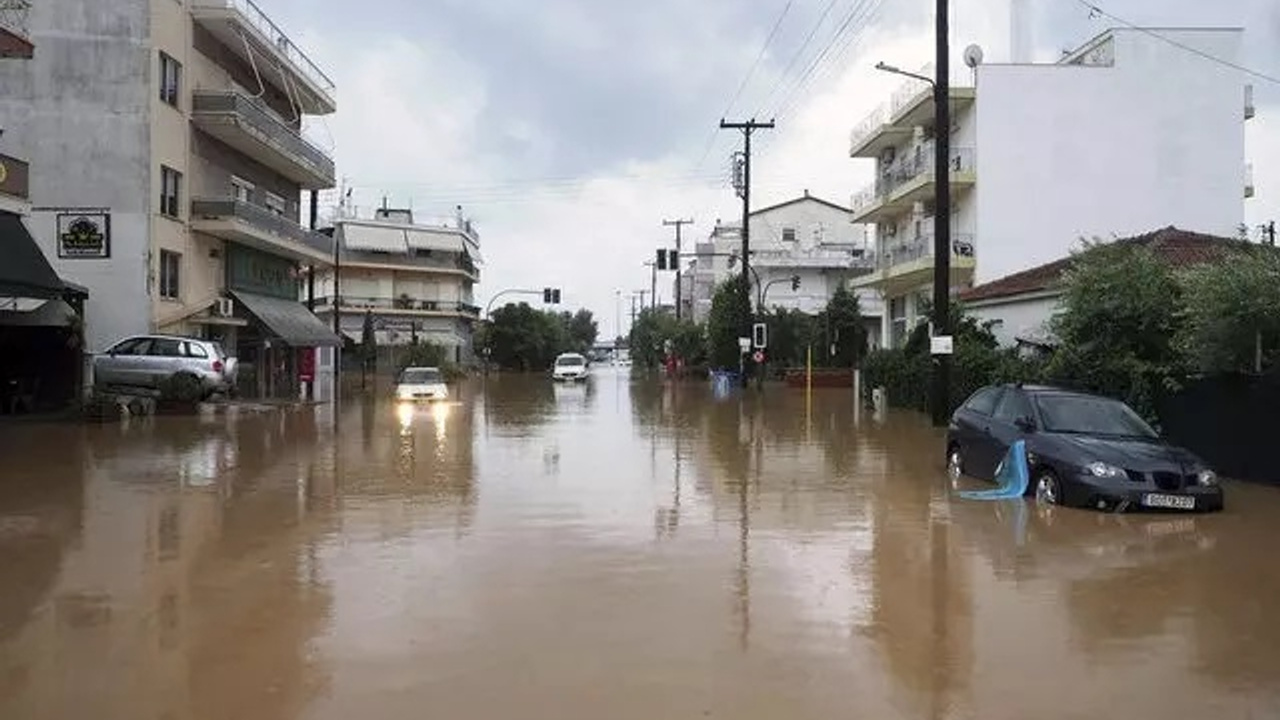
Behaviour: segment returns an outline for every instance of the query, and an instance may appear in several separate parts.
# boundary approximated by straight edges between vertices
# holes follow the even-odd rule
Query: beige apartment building
[[[40,51],[23,66],[0,66],[0,121],[7,144],[32,165],[30,228],[60,276],[89,290],[85,324],[87,350],[101,351],[123,337],[157,331],[219,340],[239,357],[256,390],[278,395],[296,389],[298,369],[312,349],[335,347],[338,338],[297,298],[309,270],[332,262],[332,239],[314,232],[317,193],[336,184],[333,155],[302,136],[302,118],[336,112],[335,84],[253,0],[145,0],[126,3],[84,3],[77,0],[48,0],[32,7],[29,34]]]

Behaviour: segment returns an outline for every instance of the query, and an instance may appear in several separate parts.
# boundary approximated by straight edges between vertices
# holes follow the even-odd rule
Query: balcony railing
[[[299,73],[331,98],[335,96],[336,87],[333,81],[304,53],[287,36],[252,0],[194,0],[194,5],[199,8],[231,10],[242,16],[246,22],[264,36],[273,46]]]
[[[851,201],[852,209],[855,214],[867,207],[883,200],[905,185],[919,179],[931,179],[934,171],[935,163],[935,152],[932,143],[921,145],[919,153],[911,153],[899,158],[882,170],[876,181],[853,196]],[[949,163],[951,173],[971,173],[975,171],[975,154],[973,148],[952,148]]]
[[[922,93],[932,91],[932,86],[922,80],[911,78],[898,87],[891,97],[889,105],[888,116],[891,119],[896,116],[903,110],[914,103]],[[927,77],[935,77],[935,66],[930,62],[918,70],[917,74]]]
[[[291,241],[320,251],[332,252],[333,238],[306,229],[288,217],[277,214],[261,206],[231,198],[198,198],[192,200],[191,213],[193,220],[208,219],[231,219],[238,220],[259,230],[287,241]]]
[[[930,234],[922,234],[921,236],[897,243],[887,243],[878,260],[878,269],[887,270],[900,265],[917,261],[923,258],[934,256],[934,236]],[[959,234],[953,233],[951,238],[952,254],[954,258],[974,258],[973,236],[969,234]]]
[[[1255,195],[1254,174],[1254,170],[1251,162],[1244,167],[1244,176],[1243,180],[1244,184],[1244,196],[1249,199]]]
[[[333,159],[325,152],[303,138],[299,132],[253,99],[237,91],[215,91],[197,90],[193,96],[193,114],[231,115],[242,119],[253,128],[264,135],[282,151],[311,167],[314,172],[327,178],[334,178],[335,168]]]
[[[850,146],[851,150],[860,146],[881,128],[889,122],[890,116],[889,103],[884,103],[873,110],[857,125],[853,129],[850,134]]]
[[[421,269],[461,271],[471,275],[477,275],[477,268],[467,255],[461,252],[441,251],[433,251],[431,255],[417,254],[390,253],[364,250],[353,250],[344,248],[342,252],[343,263],[361,263],[402,267],[408,270]]]
[[[395,298],[340,295],[337,300],[340,308],[359,310],[364,309],[414,311],[459,314],[474,317],[479,317],[481,310],[478,306],[458,301],[420,300],[411,297]],[[333,296],[318,297],[315,302],[318,310],[333,306]]]

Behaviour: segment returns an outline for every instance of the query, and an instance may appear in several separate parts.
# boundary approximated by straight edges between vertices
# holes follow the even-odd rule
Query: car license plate
[[[1155,494],[1148,494],[1143,497],[1143,505],[1147,507],[1186,510],[1194,509],[1195,505],[1195,498],[1188,496],[1182,496]]]

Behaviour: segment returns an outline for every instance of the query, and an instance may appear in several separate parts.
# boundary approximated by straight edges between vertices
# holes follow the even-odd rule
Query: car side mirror
[[[1026,433],[1032,433],[1036,431],[1036,423],[1029,417],[1018,418],[1015,422],[1018,429]]]

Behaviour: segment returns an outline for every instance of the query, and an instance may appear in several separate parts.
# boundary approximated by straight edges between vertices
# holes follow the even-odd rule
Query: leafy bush
[[[1273,248],[1243,245],[1219,261],[1187,270],[1182,277],[1185,295],[1182,332],[1177,339],[1177,347],[1194,370],[1210,373],[1238,373],[1247,374],[1274,369],[1280,360],[1280,255]]]

